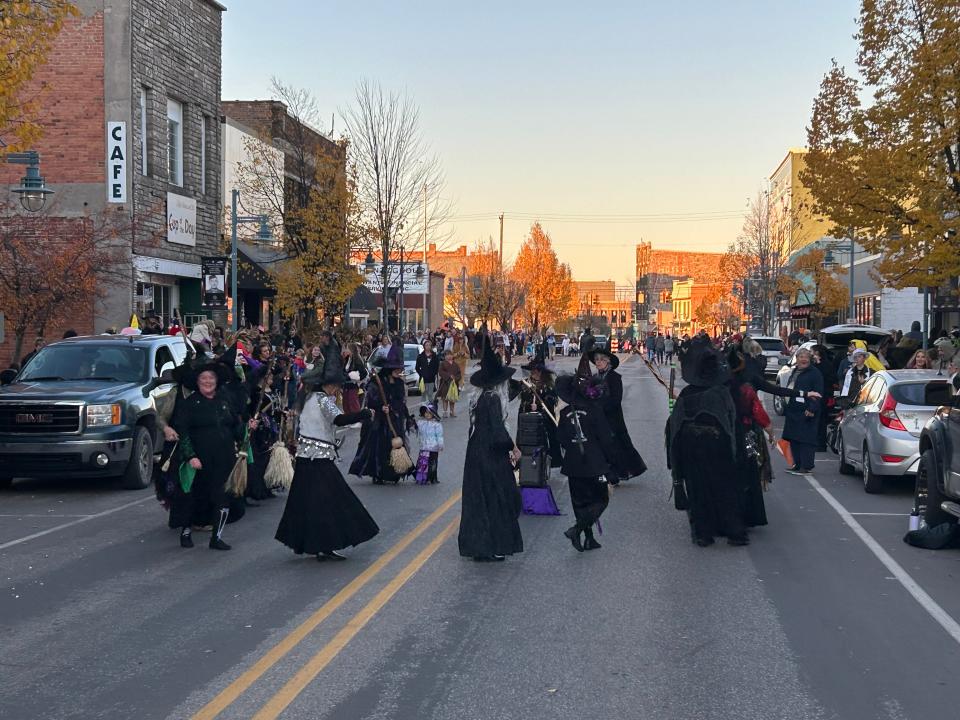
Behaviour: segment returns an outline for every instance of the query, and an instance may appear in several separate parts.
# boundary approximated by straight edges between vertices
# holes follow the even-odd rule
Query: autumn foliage
[[[516,258],[510,276],[524,289],[523,311],[526,325],[535,331],[541,327],[545,328],[567,317],[575,299],[575,291],[569,266],[559,261],[549,236],[539,223],[534,223]]]
[[[28,0],[0,2],[0,138],[5,144],[5,152],[28,149],[41,135],[42,129],[38,121],[39,97],[25,92],[37,68],[45,63],[54,40],[67,18],[79,14],[73,4],[64,0]]]

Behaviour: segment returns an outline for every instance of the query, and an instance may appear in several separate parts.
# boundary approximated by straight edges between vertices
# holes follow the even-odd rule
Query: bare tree
[[[451,213],[449,201],[441,196],[446,183],[439,159],[430,153],[421,133],[418,109],[409,95],[384,91],[378,84],[363,81],[358,84],[353,105],[343,112],[350,141],[351,160],[357,169],[358,195],[362,214],[368,226],[367,238],[370,252],[382,260],[379,274],[386,327],[389,327],[389,289],[396,272],[391,272],[390,263],[400,261],[401,251],[432,241],[441,246],[445,239],[444,228]]]

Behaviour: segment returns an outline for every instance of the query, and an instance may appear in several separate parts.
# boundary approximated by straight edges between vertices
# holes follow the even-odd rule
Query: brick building
[[[717,253],[654,249],[651,244],[641,242],[636,247],[636,300],[638,307],[638,322],[643,330],[669,330],[670,326],[664,326],[664,321],[670,318],[671,326],[676,319],[676,309],[671,302],[674,282],[689,279],[698,284],[711,284],[725,281],[720,266],[725,253]]]
[[[221,74],[221,13],[225,8],[214,0],[74,0],[80,16],[68,19],[55,42],[46,65],[38,69],[34,82],[43,88],[41,114],[44,133],[34,148],[41,154],[41,171],[55,194],[48,216],[67,217],[121,215],[128,219],[130,276],[109,286],[104,300],[92,308],[78,308],[67,324],[84,333],[127,323],[132,312],[156,311],[167,318],[175,308],[187,316],[201,315],[200,256],[221,254],[219,224],[221,220],[219,107]],[[17,173],[14,166],[0,166],[3,181],[9,182]],[[58,337],[63,328],[47,328],[48,338]]]

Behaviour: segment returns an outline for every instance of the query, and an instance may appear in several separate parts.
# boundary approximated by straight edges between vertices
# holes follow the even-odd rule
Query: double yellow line
[[[332,598],[272,648],[193,716],[191,720],[212,720],[232,704],[269,670],[338,609],[349,600],[461,499],[462,492],[458,491],[428,516],[389,550],[343,588]],[[347,622],[337,635],[304,665],[254,716],[254,720],[267,720],[276,718],[336,656],[350,641],[429,559],[452,533],[460,520],[458,515],[365,606]]]

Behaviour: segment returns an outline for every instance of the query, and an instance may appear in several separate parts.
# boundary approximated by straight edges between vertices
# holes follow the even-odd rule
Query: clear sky
[[[267,99],[271,75],[314,92],[326,117],[336,114],[335,135],[344,126],[338,112],[351,102],[358,79],[377,80],[387,90],[407,90],[419,104],[424,135],[445,166],[448,196],[455,202],[455,246],[498,234],[498,213],[505,212],[505,256],[517,251],[533,217],[540,217],[562,260],[571,263],[575,279],[609,279],[632,284],[635,243],[643,238],[658,247],[721,251],[738,234],[747,199],[759,190],[790,147],[803,146],[813,97],[832,57],[849,66],[856,54],[854,32],[859,0],[681,0],[673,2],[432,2],[316,2],[312,0],[224,0],[223,99]],[[696,213],[711,219],[687,220]]]

